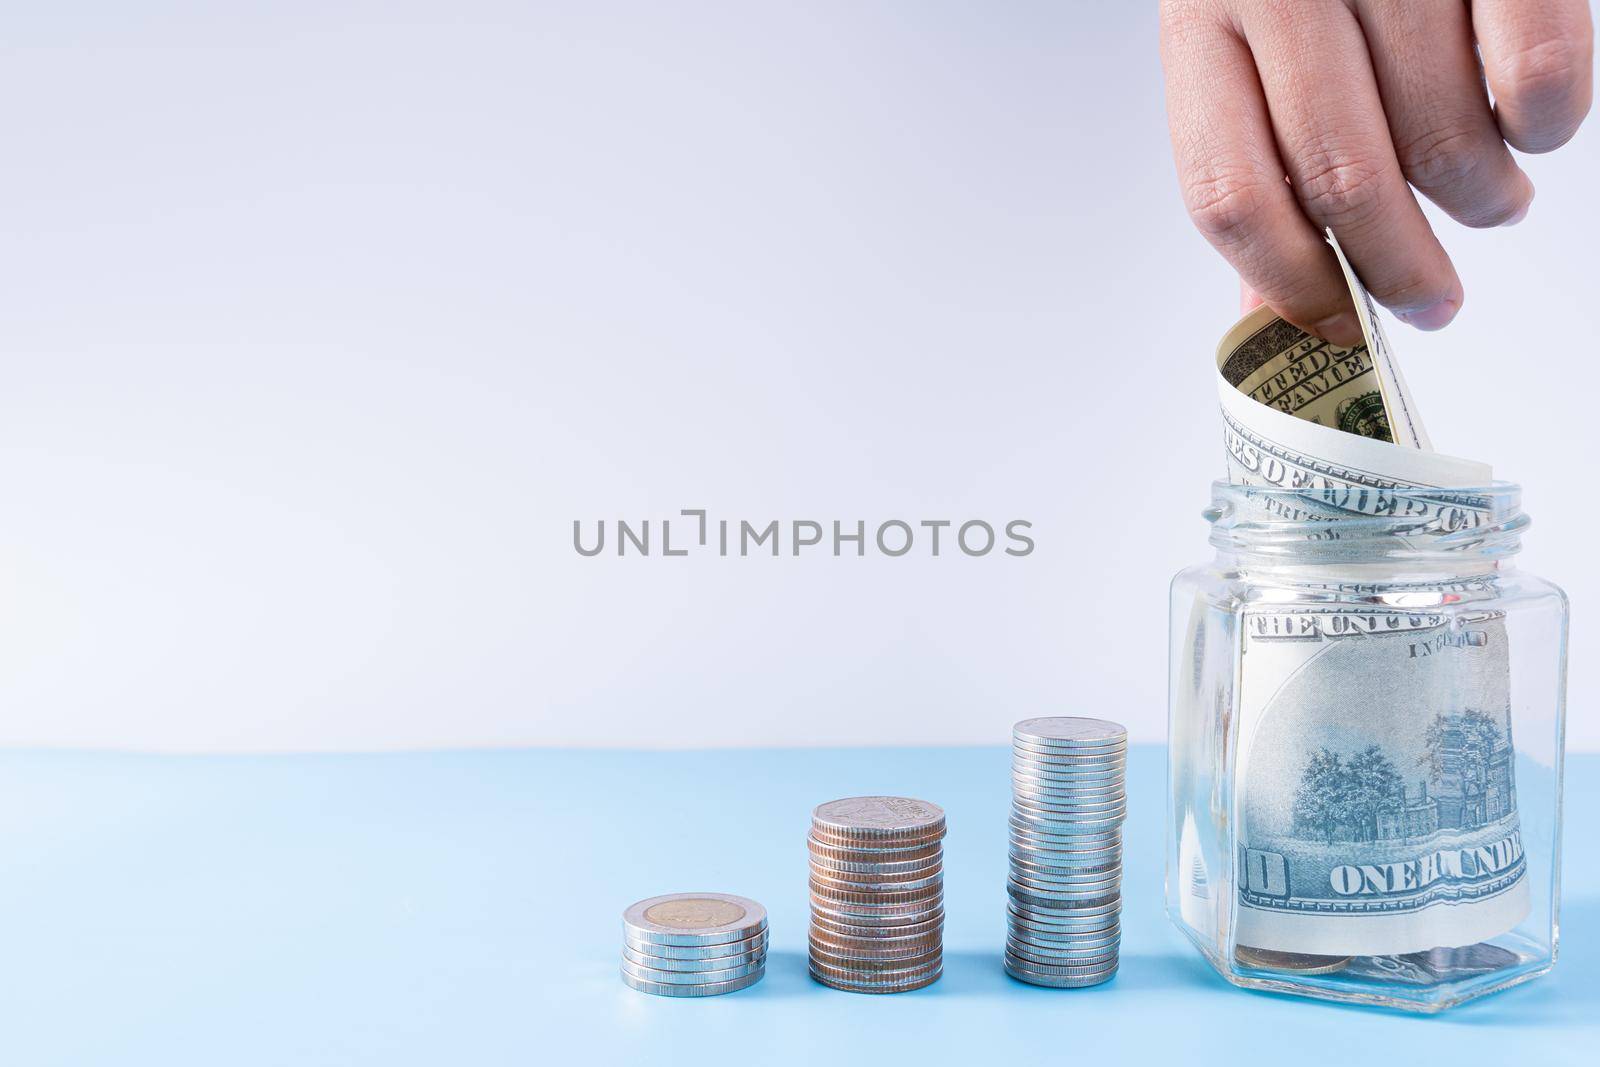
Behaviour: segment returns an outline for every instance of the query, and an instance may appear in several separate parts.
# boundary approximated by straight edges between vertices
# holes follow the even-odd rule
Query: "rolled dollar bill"
[[[1245,606],[1238,684],[1236,943],[1264,951],[1329,956],[1381,956],[1471,945],[1513,928],[1529,910],[1529,895],[1518,824],[1509,702],[1509,660],[1504,622],[1494,612],[1471,618],[1426,610],[1429,598],[1449,598],[1448,583],[1484,580],[1470,573],[1414,582],[1411,598],[1337,596]],[[1316,338],[1261,307],[1242,318],[1218,346],[1217,376],[1229,481],[1270,490],[1296,490],[1290,515],[1282,494],[1245,495],[1262,519],[1321,537],[1338,521],[1405,518],[1403,537],[1418,546],[1493,522],[1489,465],[1434,452],[1370,298],[1330,233],[1361,320],[1366,343],[1347,349]],[[1368,559],[1319,572],[1330,593],[1385,587],[1405,590],[1407,580]]]

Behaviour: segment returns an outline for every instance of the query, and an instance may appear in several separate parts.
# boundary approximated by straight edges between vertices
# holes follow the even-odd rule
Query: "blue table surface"
[[[1162,908],[1163,750],[1141,746],[1131,754],[1121,974],[1094,990],[1042,991],[1001,973],[1009,754],[1004,748],[751,750],[685,753],[521,751],[325,756],[200,757],[0,752],[0,925],[0,1065],[80,1065],[763,1063],[1333,1063],[1595,1063],[1583,1037],[1600,1037],[1600,869],[1586,836],[1600,821],[1600,755],[1569,758],[1562,958],[1551,976],[1430,1019],[1236,990],[1213,975],[1166,919]],[[937,801],[948,810],[946,975],[928,990],[888,997],[842,994],[806,977],[806,825],[814,803],[860,793],[903,793]],[[636,994],[617,979],[622,908],[643,896],[697,888],[742,893],[767,905],[772,935],[767,977],[749,990],[702,1001]]]

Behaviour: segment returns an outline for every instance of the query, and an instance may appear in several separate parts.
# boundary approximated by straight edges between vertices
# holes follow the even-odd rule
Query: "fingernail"
[[[1247,313],[1264,302],[1260,296],[1241,279],[1240,286],[1240,310],[1241,314]]]
[[[1460,309],[1460,301],[1448,298],[1429,307],[1419,310],[1397,313],[1396,317],[1410,325],[1422,330],[1431,331],[1441,329],[1452,321]]]
[[[1515,226],[1528,216],[1536,191],[1530,179],[1525,173],[1521,175],[1524,194],[1523,205],[1500,225],[1504,226]]]
[[[1364,339],[1358,318],[1353,310],[1346,310],[1319,321],[1315,324],[1313,331],[1316,335],[1332,343],[1344,346],[1353,346],[1363,343]]]

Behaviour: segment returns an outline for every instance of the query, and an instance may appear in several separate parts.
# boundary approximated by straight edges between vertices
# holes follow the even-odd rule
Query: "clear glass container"
[[[1224,979],[1245,987],[1431,1013],[1535,977],[1553,966],[1557,946],[1567,601],[1559,588],[1512,565],[1527,523],[1518,486],[1500,483],[1481,490],[1343,489],[1275,490],[1217,482],[1209,510],[1214,559],[1176,575],[1171,588],[1167,906],[1171,917]]]

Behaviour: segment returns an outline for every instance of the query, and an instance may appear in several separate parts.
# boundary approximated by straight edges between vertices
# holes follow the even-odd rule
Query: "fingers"
[[[1491,108],[1476,56],[1469,12],[1462,0],[1359,0],[1357,8],[1400,169],[1413,186],[1461,223],[1471,226],[1495,226],[1517,221],[1527,213],[1534,187],[1507,149]]]
[[[1592,30],[1588,0],[1475,0],[1470,9],[1488,83],[1495,97],[1495,111],[1504,140],[1519,150],[1536,153],[1551,151],[1571,138],[1588,112],[1592,96]]]
[[[1464,300],[1460,281],[1410,190],[1395,153],[1362,30],[1353,13],[1339,0],[1299,0],[1295,3],[1250,6],[1241,24],[1267,96],[1281,156],[1302,209],[1316,225],[1331,228],[1374,298],[1391,308],[1401,319],[1426,330],[1441,328],[1453,318]]]
[[[1245,41],[1205,4],[1168,3],[1163,14],[1162,45],[1173,146],[1186,205],[1197,227],[1238,272],[1244,285],[1284,318],[1332,342],[1348,345],[1358,343],[1362,335],[1337,264],[1317,228],[1310,223],[1285,180],[1260,82]]]

